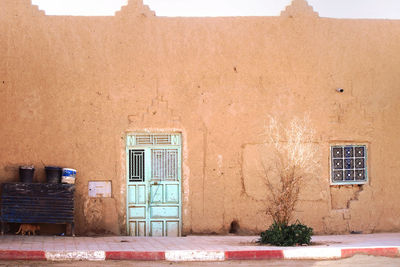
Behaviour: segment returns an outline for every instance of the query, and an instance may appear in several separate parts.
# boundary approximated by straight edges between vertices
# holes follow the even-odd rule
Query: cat
[[[16,231],[16,235],[17,234],[21,233],[21,235],[24,235],[28,233],[29,236],[32,233],[34,236],[36,233],[36,231],[40,231],[40,227],[39,225],[27,224],[21,224],[17,233]]]

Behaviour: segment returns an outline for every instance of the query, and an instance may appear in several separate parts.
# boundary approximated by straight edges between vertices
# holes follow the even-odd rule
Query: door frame
[[[129,180],[129,172],[130,164],[128,155],[130,150],[144,150],[161,149],[159,148],[167,149],[169,145],[173,147],[178,149],[178,173],[179,171],[178,190],[179,198],[178,211],[179,215],[178,220],[179,220],[178,227],[178,236],[182,235],[183,224],[182,221],[183,217],[182,211],[183,207],[182,200],[183,188],[182,190],[183,168],[183,157],[182,153],[183,149],[183,144],[182,132],[172,131],[145,131],[147,132],[139,131],[125,133],[125,166],[126,196],[125,200],[126,210],[126,227],[127,235],[130,235],[129,197],[129,183],[133,184]],[[136,145],[129,144],[131,137],[135,138],[139,135],[150,135],[154,136],[161,135],[173,135],[178,136],[178,144],[150,145]],[[150,223],[151,220],[149,212],[151,206],[150,202],[151,194],[151,186],[153,182],[149,180],[145,180],[144,182],[146,193],[145,191],[146,205],[146,219],[145,217],[146,225],[146,236],[149,236],[151,224]],[[145,173],[150,171],[145,170]],[[166,236],[166,233],[163,234]]]

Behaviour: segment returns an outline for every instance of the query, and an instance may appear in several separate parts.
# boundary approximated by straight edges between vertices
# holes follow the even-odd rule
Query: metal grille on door
[[[177,176],[177,164],[178,166],[177,149],[152,149],[152,180],[167,180],[176,181],[178,177]]]
[[[144,181],[144,150],[129,150],[129,163],[130,161],[129,168],[129,180],[130,182],[139,181]]]

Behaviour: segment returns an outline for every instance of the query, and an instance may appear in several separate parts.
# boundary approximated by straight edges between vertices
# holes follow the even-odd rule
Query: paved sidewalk
[[[346,235],[316,236],[312,238],[313,245],[309,246],[287,247],[279,247],[260,245],[256,244],[257,236],[191,236],[175,238],[171,237],[132,237],[128,236],[94,237],[34,236],[22,236],[10,235],[0,236],[0,260],[135,260],[198,261],[248,260],[253,259],[335,259],[353,256],[358,253],[381,256],[400,257],[400,233],[383,233],[381,234],[368,234]]]

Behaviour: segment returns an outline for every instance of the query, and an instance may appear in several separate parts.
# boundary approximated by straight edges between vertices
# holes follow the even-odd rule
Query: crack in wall
[[[254,197],[249,194],[246,188],[244,174],[243,168],[244,158],[244,151],[246,146],[251,145],[261,145],[258,143],[247,143],[241,145],[241,153],[239,159],[239,168],[241,191],[240,195],[246,198],[259,203],[261,202],[265,202],[267,200],[265,199],[258,199]]]
[[[338,186],[332,187],[330,188],[331,200],[331,209],[334,210],[350,209],[351,202],[354,201],[358,201],[359,199],[359,195],[363,190],[363,185],[345,185],[343,186]]]
[[[205,207],[205,180],[207,175],[206,173],[207,155],[207,145],[208,129],[205,124],[203,120],[202,122],[203,126],[203,160],[202,173],[203,177],[202,182],[202,199],[203,203],[202,208],[202,214],[204,217]]]
[[[364,189],[363,190],[363,185],[358,185],[358,190],[356,191],[355,192],[353,196],[354,197],[350,199],[347,203],[347,209],[350,209],[351,204],[353,201],[357,201],[359,200],[359,196],[360,194]]]

